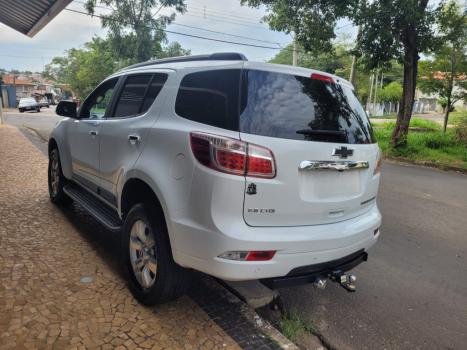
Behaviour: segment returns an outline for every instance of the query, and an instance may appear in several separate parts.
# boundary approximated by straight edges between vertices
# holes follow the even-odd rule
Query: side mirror
[[[72,101],[60,101],[57,106],[56,109],[56,114],[61,116],[68,117],[76,119],[77,117],[77,103]]]

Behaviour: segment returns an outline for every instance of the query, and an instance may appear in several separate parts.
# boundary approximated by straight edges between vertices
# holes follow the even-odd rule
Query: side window
[[[153,77],[143,102],[140,113],[145,113],[150,107],[159,94],[166,81],[169,75],[160,73],[156,73]]]
[[[115,86],[119,78],[115,78],[105,82],[98,87],[86,100],[83,105],[80,111],[80,118],[100,119],[104,118],[106,112],[110,106],[110,104]]]
[[[152,104],[162,88],[167,78],[166,74],[141,74],[137,75],[134,75],[127,77],[115,108],[114,118],[118,118],[134,116],[146,112]]]
[[[231,69],[227,70],[216,70],[193,73],[186,75],[181,81],[175,104],[175,112],[181,117],[202,123],[230,130],[238,130],[238,109],[239,93],[240,69]]]

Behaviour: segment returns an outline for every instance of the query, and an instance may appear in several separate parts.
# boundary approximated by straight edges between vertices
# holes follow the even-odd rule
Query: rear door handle
[[[88,132],[90,133],[89,134],[92,136],[97,136],[98,132],[96,130],[92,130]]]
[[[137,135],[129,135],[128,138],[130,143],[134,145],[135,144],[139,142],[140,141],[140,137]]]

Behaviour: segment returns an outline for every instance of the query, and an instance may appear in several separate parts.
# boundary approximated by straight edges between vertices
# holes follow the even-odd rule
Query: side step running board
[[[87,212],[108,229],[115,232],[120,231],[122,226],[122,222],[119,217],[116,211],[101,201],[93,195],[78,185],[74,184],[70,184],[63,187],[64,192],[72,199],[81,205]]]

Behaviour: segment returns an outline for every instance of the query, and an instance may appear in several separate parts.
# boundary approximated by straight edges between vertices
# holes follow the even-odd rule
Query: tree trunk
[[[405,146],[407,142],[407,135],[411,117],[415,94],[418,61],[419,57],[416,42],[416,33],[414,29],[408,29],[406,35],[404,42],[404,67],[403,90],[400,102],[400,108],[397,117],[396,125],[392,135],[392,144],[394,147]]]
[[[445,114],[443,124],[443,132],[446,133],[448,121],[450,111],[451,107],[451,95],[450,93],[447,99],[447,106],[445,110]]]
[[[452,103],[452,94],[454,82],[454,77],[456,73],[456,63],[454,51],[454,47],[451,53],[451,70],[449,79],[448,83],[447,94],[447,103],[444,120],[443,127],[443,132],[446,133],[449,115],[450,112],[452,107],[451,105]]]

